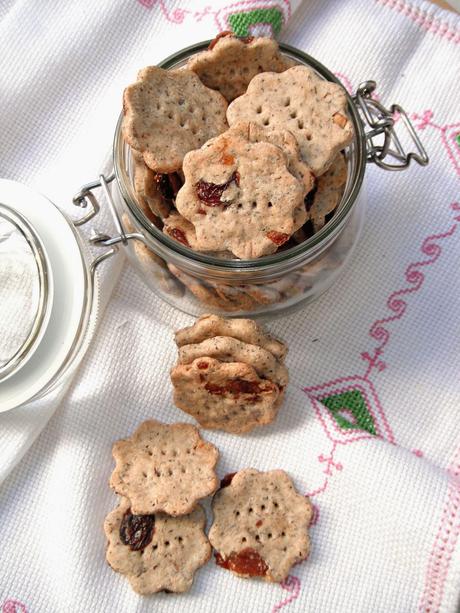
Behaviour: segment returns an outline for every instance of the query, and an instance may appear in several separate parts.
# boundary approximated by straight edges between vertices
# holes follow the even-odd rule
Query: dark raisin
[[[221,481],[220,483],[220,487],[221,489],[226,487],[230,485],[232,481],[234,476],[235,476],[236,472],[232,472],[234,473],[229,473],[226,475],[224,477]]]
[[[221,197],[223,193],[233,181],[239,187],[239,179],[240,181],[239,173],[234,171],[228,181],[222,184],[216,184],[207,182],[203,180],[198,181],[195,186],[198,198],[206,205],[211,207],[226,204],[221,202]]]
[[[162,196],[167,200],[173,200],[177,194],[182,185],[182,181],[177,173],[172,173],[170,174],[156,174],[155,179],[159,190]]]
[[[154,527],[155,519],[154,515],[133,515],[130,508],[124,514],[120,525],[119,532],[120,538],[123,544],[128,546],[133,551],[138,551],[143,549],[151,542],[155,529]]]
[[[188,247],[190,247],[190,245],[187,239],[185,234],[181,229],[177,228],[167,228],[167,233],[174,239]]]

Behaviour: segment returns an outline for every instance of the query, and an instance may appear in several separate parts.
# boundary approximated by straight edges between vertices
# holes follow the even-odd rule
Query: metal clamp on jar
[[[133,163],[130,148],[124,143],[121,132],[122,115],[116,129],[113,148],[114,175],[107,177],[101,176],[97,182],[84,186],[74,199],[74,204],[90,210],[83,221],[91,219],[99,209],[93,190],[100,186],[105,193],[117,231],[111,237],[95,233],[94,243],[110,249],[100,259],[111,256],[114,246],[121,243],[126,249],[130,261],[141,277],[154,292],[173,306],[195,316],[210,311],[222,314],[247,315],[253,316],[283,313],[315,299],[331,286],[348,261],[359,236],[366,198],[363,184],[367,162],[372,162],[386,170],[404,170],[412,160],[423,166],[428,163],[427,154],[405,111],[396,104],[387,109],[371,95],[376,87],[375,81],[366,81],[360,85],[354,97],[348,95],[348,111],[354,127],[354,140],[344,152],[348,169],[348,176],[340,203],[335,213],[322,229],[299,244],[271,255],[252,260],[224,259],[194,251],[165,235],[146,215],[139,203],[133,187]],[[284,55],[315,70],[322,78],[340,84],[339,80],[325,67],[312,57],[290,46],[279,44]],[[191,56],[207,48],[207,41],[188,48],[161,62],[159,66],[166,69],[182,67]],[[416,151],[406,151],[401,141],[401,127]]]

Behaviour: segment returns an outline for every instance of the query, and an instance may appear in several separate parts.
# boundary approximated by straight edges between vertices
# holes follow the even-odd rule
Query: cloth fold
[[[455,273],[460,257],[459,233],[460,119],[454,101],[460,98],[459,68],[460,18],[421,0],[265,1],[145,0],[120,3],[84,1],[64,8],[50,3],[37,8],[22,0],[10,1],[0,8],[0,86],[3,96],[1,175],[28,183],[65,208],[80,185],[94,178],[103,164],[121,106],[121,92],[142,66],[156,62],[183,47],[233,27],[239,35],[268,32],[314,56],[335,72],[352,93],[366,78],[378,81],[377,95],[386,107],[399,102],[409,114],[432,159],[427,169],[413,165],[403,173],[387,173],[369,164],[366,172],[367,212],[362,235],[347,271],[325,295],[299,313],[268,323],[270,330],[288,342],[291,381],[284,406],[275,423],[241,438],[213,431],[203,435],[220,448],[219,476],[245,467],[285,469],[315,506],[311,559],[295,567],[282,586],[238,579],[211,563],[199,572],[190,594],[140,598],[105,564],[102,520],[117,502],[106,483],[112,469],[111,442],[131,433],[142,420],[193,421],[172,405],[169,369],[177,358],[172,332],[193,320],[156,299],[126,263],[119,278],[109,261],[102,277],[107,306],[91,347],[68,388],[44,411],[14,411],[0,416],[0,478],[5,477],[37,436],[34,445],[1,486],[0,610],[11,611],[180,611],[316,611],[320,612],[457,611],[460,588],[460,425],[458,417],[460,330],[458,315],[460,279]],[[111,234],[111,223],[103,211],[93,225]]]

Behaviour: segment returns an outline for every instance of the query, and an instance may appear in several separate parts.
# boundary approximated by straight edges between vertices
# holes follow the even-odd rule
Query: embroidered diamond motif
[[[377,436],[394,444],[394,437],[374,387],[370,380],[355,374],[354,376],[344,377],[315,386],[303,389],[310,399],[313,408],[325,431],[330,440],[343,444]]]
[[[372,416],[367,408],[365,399],[362,393],[356,389],[320,398],[317,399],[328,408],[332,416],[341,428],[350,429],[359,429],[364,430],[373,435],[377,434]]]

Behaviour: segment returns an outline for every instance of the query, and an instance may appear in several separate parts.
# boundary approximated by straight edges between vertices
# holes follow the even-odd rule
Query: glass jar
[[[348,112],[354,127],[354,139],[344,152],[348,173],[342,197],[334,215],[318,232],[298,245],[280,249],[277,253],[251,260],[225,259],[194,251],[163,233],[149,218],[148,212],[136,196],[133,184],[133,161],[130,147],[123,142],[121,128],[123,115],[121,114],[116,128],[113,147],[114,174],[83,188],[74,199],[75,204],[86,207],[90,201],[92,208],[88,214],[89,219],[98,211],[93,191],[98,186],[102,186],[113,214],[117,236],[96,235],[93,242],[103,246],[124,245],[131,264],[154,293],[173,306],[191,315],[197,316],[207,312],[233,316],[274,316],[298,308],[317,298],[331,286],[344,269],[358,241],[366,204],[366,194],[364,186],[366,162],[371,161],[388,170],[399,170],[407,167],[412,158],[424,166],[429,160],[409,120],[401,107],[394,105],[388,110],[371,97],[376,84],[371,80],[361,85],[353,99],[348,93]],[[340,84],[339,80],[325,67],[312,57],[290,46],[279,44],[282,53],[296,62],[313,68],[321,78]],[[164,69],[181,68],[192,55],[207,49],[209,40],[180,51],[159,64]],[[417,152],[406,154],[393,128],[396,111],[416,146]]]
[[[63,383],[78,365],[91,340],[96,326],[99,299],[98,282],[95,272],[100,256],[94,260],[85,241],[79,234],[74,222],[45,197],[22,184],[0,178],[0,330],[2,339],[0,357],[0,413],[42,397]]]

